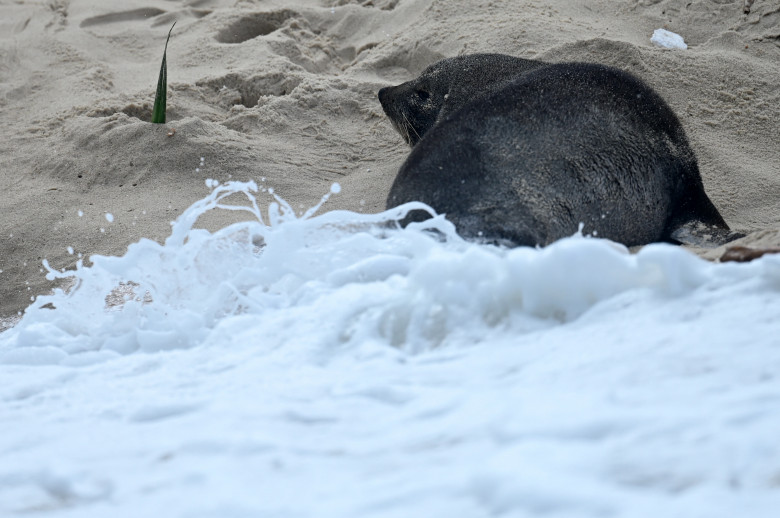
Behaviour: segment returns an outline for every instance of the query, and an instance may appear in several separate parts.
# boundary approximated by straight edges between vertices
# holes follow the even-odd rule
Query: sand
[[[93,254],[122,255],[128,245],[143,237],[163,241],[175,216],[209,192],[204,180],[256,180],[301,209],[313,206],[335,181],[343,187],[325,208],[380,212],[395,173],[408,151],[383,114],[375,94],[379,88],[410,79],[439,58],[474,52],[497,52],[558,62],[576,60],[604,63],[630,70],[655,87],[679,115],[698,157],[707,192],[732,228],[749,234],[739,244],[778,247],[780,241],[780,5],[776,0],[756,0],[746,15],[743,0],[590,0],[506,1],[436,0],[183,0],[82,0],[0,1],[0,316],[6,322],[54,285],[41,272],[44,257],[55,269],[72,268],[78,259]],[[149,123],[165,36],[176,20],[168,49],[169,109],[165,126]],[[651,44],[650,37],[660,27],[684,36],[688,50],[665,50]],[[233,213],[213,213],[200,224],[217,229],[237,216]],[[696,251],[715,260],[724,250]]]

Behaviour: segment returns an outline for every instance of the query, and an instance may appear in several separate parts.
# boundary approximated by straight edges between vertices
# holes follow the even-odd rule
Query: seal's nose
[[[390,87],[383,87],[385,88],[381,88],[378,92],[378,97],[380,102],[383,106],[387,104]]]

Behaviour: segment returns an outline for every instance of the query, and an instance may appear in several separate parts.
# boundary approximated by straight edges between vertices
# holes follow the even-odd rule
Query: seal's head
[[[385,112],[390,119],[394,127],[410,146],[414,146],[422,137],[436,122],[447,95],[447,85],[444,81],[434,82],[426,70],[419,78],[396,86],[379,89],[378,97]]]
[[[441,60],[428,67],[415,79],[393,87],[382,88],[378,93],[380,103],[395,128],[409,145],[413,147],[431,127],[471,101],[516,78],[521,74],[544,65],[546,63],[497,54],[473,54]]]

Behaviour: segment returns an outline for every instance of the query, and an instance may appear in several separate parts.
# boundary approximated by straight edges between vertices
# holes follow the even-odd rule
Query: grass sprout
[[[170,38],[171,32],[176,22],[174,22],[170,29],[167,37],[158,80],[156,93],[152,113],[151,123],[158,123],[162,124],[166,122],[167,85],[167,61],[166,57],[167,51],[167,45]]]

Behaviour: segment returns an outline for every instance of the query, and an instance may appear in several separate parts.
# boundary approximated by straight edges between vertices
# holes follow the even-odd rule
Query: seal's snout
[[[391,87],[383,87],[378,92],[378,98],[381,105],[385,108],[388,106]]]

